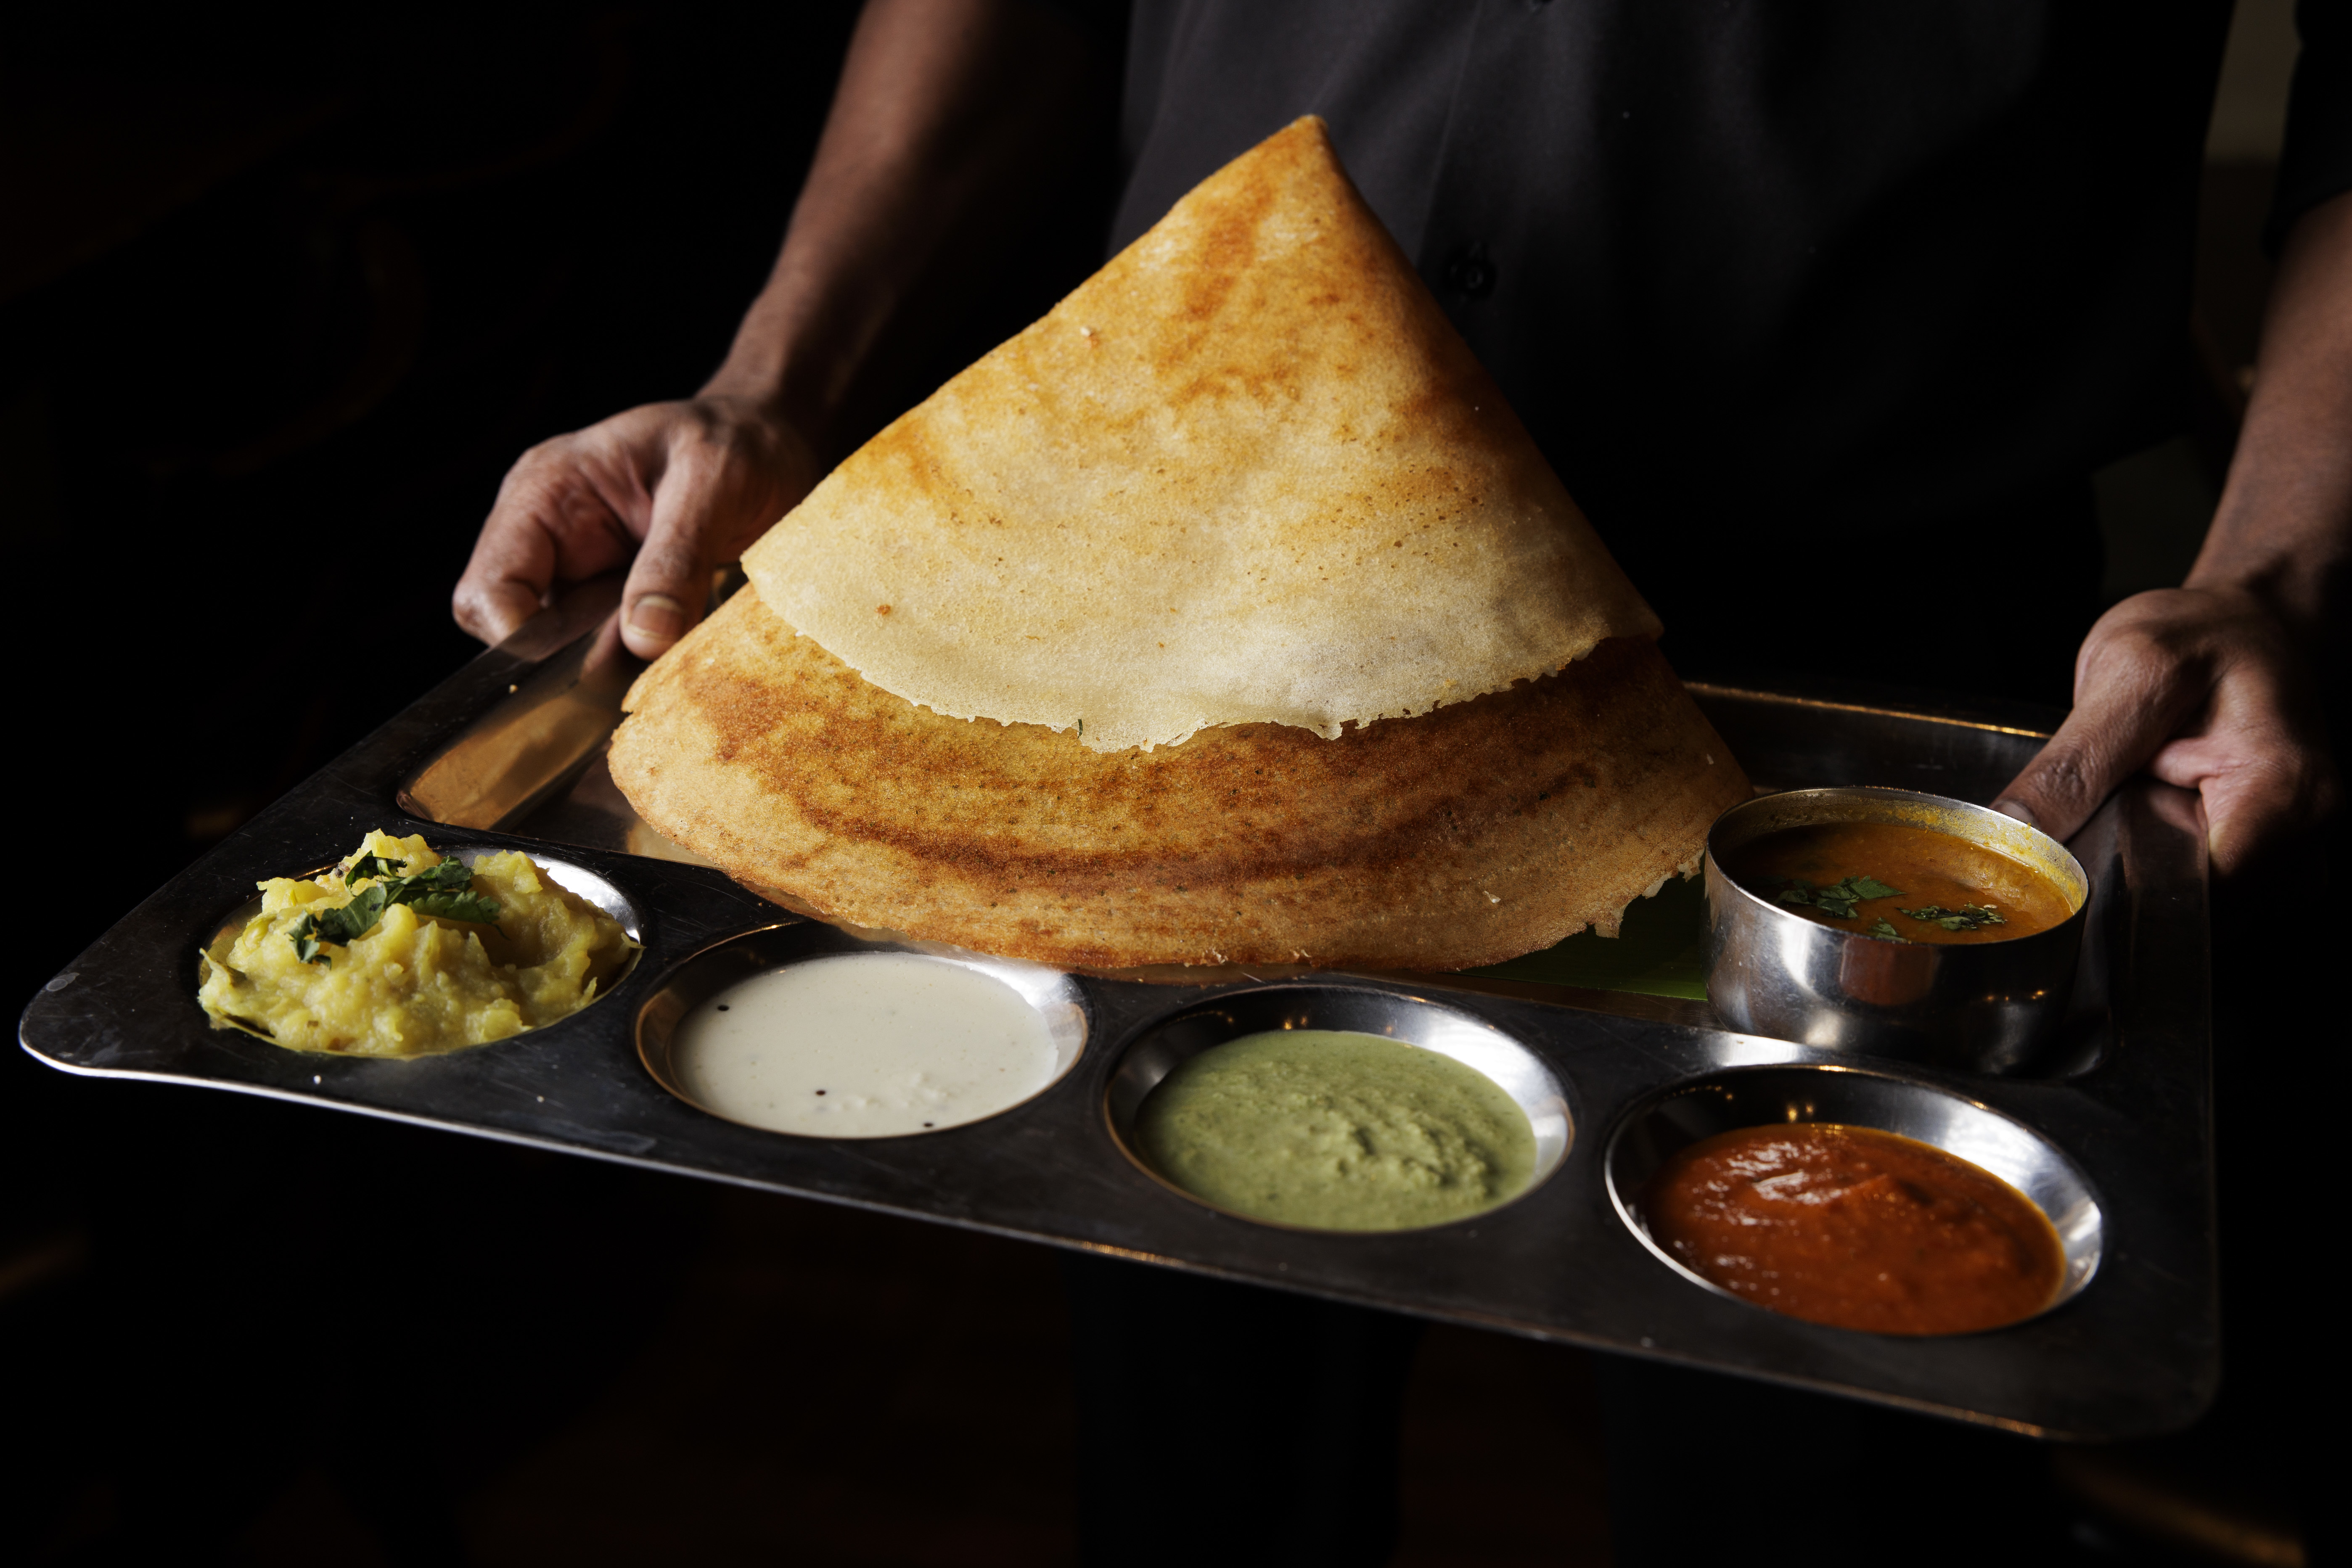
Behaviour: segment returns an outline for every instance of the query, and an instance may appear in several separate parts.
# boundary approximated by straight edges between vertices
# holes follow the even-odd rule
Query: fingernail
[[[682,632],[685,623],[683,608],[676,599],[658,594],[648,594],[640,596],[630,608],[630,629],[650,637],[665,640],[675,640]]]
[[[2028,826],[2038,829],[2040,826],[2038,818],[2032,809],[2021,803],[2011,799],[2004,799],[1994,802],[1990,809],[2008,816]]]

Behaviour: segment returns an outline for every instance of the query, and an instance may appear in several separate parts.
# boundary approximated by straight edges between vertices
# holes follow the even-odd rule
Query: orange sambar
[[[2048,1219],[2030,1199],[1990,1172],[1925,1143],[1870,1129],[1830,1123],[1787,1123],[1737,1130],[1696,1142],[1668,1160],[1645,1188],[1639,1205],[1653,1238],[1687,1268],[1743,1300],[1804,1320],[1845,1328],[1906,1335],[1963,1333],[1999,1327],[2035,1315],[2052,1302],[2064,1276],[2063,1250]]]
[[[1793,912],[1839,930],[1866,931],[1882,920],[1906,941],[1946,944],[1969,944],[2010,940],[2059,926],[2074,912],[2066,893],[2036,868],[1956,835],[1905,824],[1872,822],[1834,822],[1798,826],[1768,833],[1726,855],[1723,868],[1737,882],[1767,900],[1776,900]],[[1895,895],[1857,901],[1852,917],[1838,918],[1782,896],[1791,887],[1826,887],[1860,874],[1897,890]],[[1947,910],[1989,907],[2000,911],[2000,922],[1955,931],[1908,912],[1931,907]]]

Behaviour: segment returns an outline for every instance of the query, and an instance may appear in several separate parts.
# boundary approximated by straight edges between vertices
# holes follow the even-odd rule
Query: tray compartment
[[[1024,1099],[981,1116],[950,1122],[937,1131],[947,1131],[1012,1112],[1051,1090],[1079,1063],[1091,1029],[1083,992],[1068,975],[1056,970],[932,944],[867,942],[816,921],[793,920],[730,936],[690,954],[660,978],[637,1011],[633,1031],[637,1054],[647,1073],[667,1092],[707,1114],[732,1120],[700,1104],[687,1087],[673,1051],[680,1024],[700,1004],[744,980],[818,958],[900,952],[986,975],[1015,992],[1040,1016],[1056,1054],[1047,1080]],[[771,1137],[803,1136],[782,1131],[760,1129]]]
[[[576,1012],[530,1033],[537,1033],[566,1024],[602,1003],[629,980],[643,961],[644,921],[636,903],[612,880],[585,866],[531,848],[523,851],[553,883],[588,902],[618,923],[635,947],[594,999]],[[199,932],[198,984],[214,956],[226,951],[262,910],[263,898],[257,891]],[[438,852],[472,867],[488,855],[510,852],[514,847],[435,843],[441,834],[428,836],[428,845]],[[311,880],[340,867],[341,856],[282,876],[290,880]],[[240,1022],[226,1026],[277,1046],[278,1042]],[[339,1054],[296,1051],[297,1056],[334,1060]],[[388,1058],[412,1061],[417,1058]],[[343,1059],[368,1059],[354,1056]]]
[[[2105,1245],[2105,1215],[2087,1179],[2071,1159],[2040,1133],[2017,1120],[1947,1089],[1889,1074],[1833,1065],[1781,1065],[1733,1069],[1675,1085],[1643,1102],[1624,1118],[1612,1136],[1602,1161],[1610,1198],[1617,1215],[1651,1254],[1686,1280],[1726,1299],[1744,1300],[1688,1268],[1653,1238],[1640,1209],[1639,1195],[1664,1162],[1684,1148],[1717,1134],[1744,1128],[1806,1122],[1841,1123],[1890,1132],[1937,1147],[2000,1177],[2038,1206],[2056,1230],[2066,1260],[2063,1280],[2044,1314],[2080,1295],[2096,1276]]]
[[[1545,1058],[1507,1032],[1460,1009],[1391,991],[1327,984],[1285,984],[1224,993],[1164,1015],[1136,1032],[1125,1045],[1106,1085],[1104,1110],[1114,1141],[1139,1171],[1190,1202],[1217,1207],[1159,1173],[1135,1144],[1134,1120],[1151,1091],[1181,1062],[1203,1051],[1250,1034],[1291,1029],[1331,1030],[1388,1037],[1444,1055],[1483,1074],[1504,1089],[1526,1114],[1536,1141],[1536,1159],[1526,1187],[1503,1203],[1458,1223],[1476,1223],[1517,1205],[1542,1187],[1561,1166],[1574,1140],[1574,1126],[1564,1085]],[[1252,1225],[1275,1223],[1237,1214]]]

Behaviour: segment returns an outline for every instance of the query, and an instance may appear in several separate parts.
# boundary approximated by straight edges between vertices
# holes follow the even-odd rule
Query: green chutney
[[[1527,1186],[1537,1157],[1533,1131],[1517,1103],[1485,1074],[1436,1052],[1377,1035],[1326,1030],[1283,1030],[1244,1036],[1201,1053],[1181,1064],[1144,1100],[1134,1134],[1141,1155],[1167,1180],[1213,1205],[1258,1219],[1308,1228],[1355,1231],[1410,1229],[1460,1219],[1504,1203]]]

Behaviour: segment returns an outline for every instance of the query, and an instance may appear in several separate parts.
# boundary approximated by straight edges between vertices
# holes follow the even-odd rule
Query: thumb
[[[501,487],[498,501],[482,529],[452,598],[453,613],[463,629],[495,647],[537,613],[558,572],[558,550],[543,520],[550,488],[527,457]]]
[[[541,595],[525,578],[517,575],[480,574],[469,569],[453,597],[453,611],[462,627],[486,644],[496,647],[542,608]]]
[[[2200,700],[2194,683],[2164,678],[2170,672],[2120,659],[2078,679],[2076,706],[2041,752],[2002,791],[1992,806],[2063,841],[2078,830],[2118,784],[2147,764]]]

